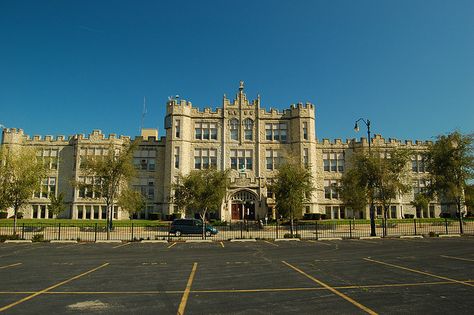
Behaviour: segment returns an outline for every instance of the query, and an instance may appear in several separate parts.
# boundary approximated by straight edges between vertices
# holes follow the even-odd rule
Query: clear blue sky
[[[371,119],[374,133],[400,139],[427,139],[457,129],[467,134],[474,131],[474,0],[393,0],[259,1],[254,0],[224,1],[16,1],[1,0],[0,5],[0,123],[6,126],[23,128],[29,134],[51,135],[85,133],[97,128],[105,132],[136,136],[139,128],[143,97],[147,97],[148,113],[145,119],[145,127],[158,127],[162,136],[167,96],[178,94],[202,108],[220,106],[223,93],[232,99],[237,91],[239,79],[245,81],[247,95],[251,100],[261,93],[263,107],[286,108],[292,103],[309,101],[316,104],[317,138],[351,138],[365,135],[365,126],[358,135],[353,132],[354,121],[361,117]]]

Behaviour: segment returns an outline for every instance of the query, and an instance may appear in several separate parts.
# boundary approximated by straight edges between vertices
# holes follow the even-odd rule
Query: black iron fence
[[[345,221],[322,221],[306,222],[300,221],[293,225],[293,229],[288,223],[283,225],[276,223],[267,225],[252,221],[244,222],[235,222],[231,224],[216,226],[218,234],[205,238],[213,240],[248,239],[275,239],[296,237],[302,239],[318,240],[328,238],[335,238],[350,239],[370,236],[370,223],[366,221]],[[91,242],[103,240],[107,240],[107,232],[104,224],[94,223],[73,224],[63,223],[20,223],[17,227],[16,234],[19,239],[39,241],[58,240],[71,240]],[[404,220],[376,220],[376,235],[382,237],[414,236],[419,235],[434,237],[443,234],[461,234],[459,220],[447,219],[426,220],[420,219],[406,219]],[[170,225],[156,225],[136,224],[132,222],[128,224],[121,224],[114,227],[109,234],[109,240],[135,241],[146,240],[170,240],[175,241],[191,239],[202,239],[201,235],[197,234],[176,236],[169,233]],[[11,223],[0,223],[0,239],[4,239],[15,234]],[[463,234],[474,235],[474,221],[467,220],[462,222]]]

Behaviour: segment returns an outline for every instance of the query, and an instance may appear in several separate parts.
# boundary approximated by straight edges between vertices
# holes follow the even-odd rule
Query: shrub
[[[161,218],[161,213],[153,212],[154,213],[149,213],[148,215],[148,219],[151,220],[160,220]]]
[[[326,220],[327,219],[327,215],[325,214],[321,214],[321,218],[322,220]]]
[[[0,219],[6,219],[8,216],[8,212],[6,211],[0,211]]]
[[[284,238],[299,238],[301,237],[300,234],[295,234],[291,235],[290,233],[285,233],[284,236]]]
[[[448,212],[443,212],[439,214],[440,218],[451,218],[451,214]]]
[[[33,234],[32,241],[33,242],[43,242],[44,240],[44,235],[42,234],[35,234],[34,236]]]
[[[17,218],[18,219],[22,219],[23,217],[23,212],[17,212],[17,216],[16,214]]]
[[[413,219],[414,218],[414,214],[405,214],[404,217],[406,219]]]

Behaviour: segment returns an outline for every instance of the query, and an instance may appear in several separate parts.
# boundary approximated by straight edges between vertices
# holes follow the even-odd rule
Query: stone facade
[[[158,213],[162,218],[176,211],[170,200],[171,186],[179,174],[188,174],[191,170],[214,166],[221,170],[230,169],[230,186],[217,217],[223,220],[260,219],[275,216],[273,196],[268,186],[275,174],[277,166],[289,155],[310,166],[314,176],[316,189],[304,209],[304,213],[323,213],[329,218],[368,218],[368,209],[356,213],[343,207],[333,186],[338,184],[346,166],[346,162],[353,151],[369,146],[366,138],[346,140],[317,140],[315,129],[315,106],[310,103],[297,103],[282,111],[262,108],[259,95],[254,101],[248,101],[242,81],[233,102],[224,95],[221,107],[213,111],[208,108],[201,110],[185,100],[174,98],[167,101],[165,123],[166,136],[159,138],[157,130],[149,129],[142,130],[139,147],[134,156],[134,163],[138,171],[131,185],[147,197],[147,207],[137,216],[147,219],[151,213]],[[3,130],[3,146],[33,146],[38,149],[38,156],[49,161],[49,178],[43,182],[43,189],[32,197],[30,204],[23,212],[25,218],[48,218],[48,193],[64,193],[67,209],[62,217],[77,219],[105,219],[105,204],[89,192],[76,189],[72,185],[72,181],[83,180],[80,168],[81,156],[104,154],[111,144],[119,146],[131,138],[112,134],[106,137],[97,129],[87,136],[77,135],[66,138],[62,136],[28,137],[20,128]],[[439,204],[431,204],[427,212],[417,211],[409,203],[413,200],[414,192],[395,199],[389,214],[390,218],[401,218],[408,214],[417,217],[438,217],[441,209]],[[384,139],[378,134],[372,138],[372,148],[406,147],[419,153],[425,150],[428,143]],[[414,191],[423,189],[427,174],[422,163],[416,155],[408,167],[412,168]],[[128,214],[116,208],[115,218],[120,219],[128,218]]]

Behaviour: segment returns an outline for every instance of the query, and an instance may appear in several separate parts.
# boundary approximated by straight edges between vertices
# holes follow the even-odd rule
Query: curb
[[[4,244],[5,243],[32,243],[32,240],[5,240]]]
[[[140,241],[140,243],[168,243],[168,241],[164,240],[144,240]]]
[[[256,239],[231,239],[230,242],[256,242]]]
[[[423,236],[421,235],[417,235],[411,236],[403,235],[398,238],[403,239],[410,239],[423,238]]]
[[[370,236],[366,237],[359,237],[359,240],[364,240],[377,239],[381,239],[381,237],[379,236]]]
[[[342,240],[342,238],[338,237],[334,237],[336,238],[320,238],[316,240],[321,241],[329,241],[338,240]]]
[[[210,240],[185,240],[186,243],[211,243],[214,241]]]
[[[50,243],[79,243],[75,240],[50,240]]]
[[[301,241],[300,238],[278,238],[273,240],[276,242],[279,241]]]
[[[441,234],[437,237],[443,238],[454,237],[459,237],[462,235],[458,234]]]
[[[122,241],[120,240],[96,240],[95,243],[122,243]]]

